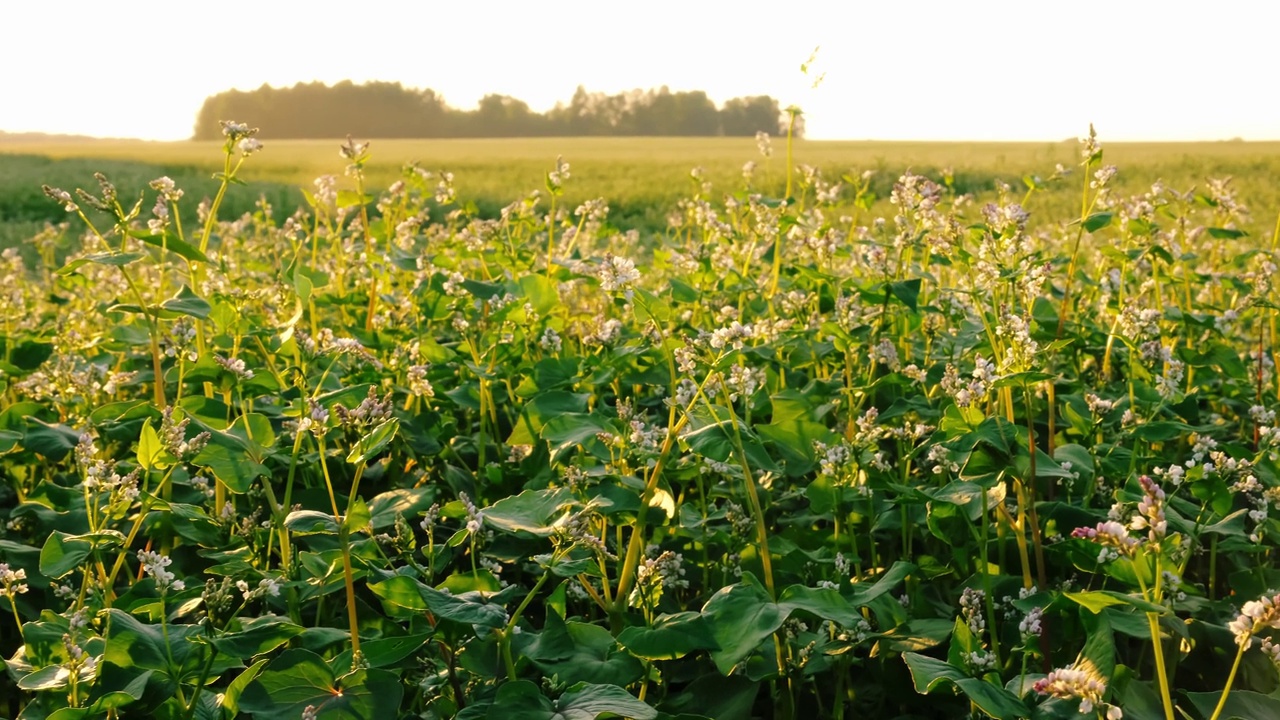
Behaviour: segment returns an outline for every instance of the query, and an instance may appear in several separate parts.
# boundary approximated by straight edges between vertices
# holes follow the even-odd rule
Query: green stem
[[[1209,720],[1218,720],[1225,706],[1229,694],[1231,690],[1245,651],[1252,642],[1252,635],[1243,643],[1238,643],[1238,650],[1221,696]]]
[[[195,712],[201,692],[207,680],[215,659],[218,652],[216,647],[211,644],[209,646],[209,655],[203,667],[197,684],[190,702],[185,713],[185,720],[191,720],[195,717]]]
[[[508,680],[514,681],[516,677],[515,665],[511,652],[511,640],[515,629],[523,613],[546,582],[551,577],[551,570],[546,570],[514,612],[505,627],[501,638],[502,654],[507,673]]]

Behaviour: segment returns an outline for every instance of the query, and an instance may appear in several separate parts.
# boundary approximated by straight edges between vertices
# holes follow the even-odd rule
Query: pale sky
[[[809,138],[821,139],[1060,140],[1083,135],[1092,121],[1106,140],[1280,139],[1279,3],[1274,0],[1155,1],[1139,0],[986,0],[704,1],[700,0],[588,1],[408,0],[209,2],[134,0],[67,0],[48,2],[0,1],[0,129],[170,140],[188,138],[204,97],[225,90],[311,81],[382,80],[435,89],[454,107],[471,108],[486,93],[512,94],[541,111],[570,98],[576,86],[608,93],[667,85],[673,90],[705,90],[717,103],[740,95],[767,94],[805,110]],[[812,73],[827,76],[816,90],[798,68],[821,45]]]

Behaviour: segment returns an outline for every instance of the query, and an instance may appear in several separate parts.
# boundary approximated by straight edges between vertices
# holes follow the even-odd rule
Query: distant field
[[[758,162],[757,186],[776,194],[781,188],[785,158],[784,139],[774,138],[772,159],[762,159],[752,138],[536,138],[463,140],[373,140],[370,178],[377,188],[393,183],[404,163],[415,160],[427,169],[454,172],[460,199],[473,201],[487,214],[541,186],[543,175],[561,154],[573,167],[566,195],[571,203],[598,196],[609,201],[616,226],[659,230],[676,200],[691,193],[690,168],[701,165],[720,192],[741,188],[741,166],[750,159]],[[40,195],[39,184],[92,187],[95,168],[109,173],[123,189],[143,187],[149,178],[167,173],[194,194],[213,192],[209,174],[221,168],[221,145],[212,142],[78,141],[0,142],[0,225],[0,242],[60,216],[58,208]],[[799,141],[795,147],[796,162],[820,166],[828,177],[874,169],[876,195],[885,199],[895,178],[906,168],[936,176],[942,168],[954,168],[957,191],[988,195],[998,178],[1010,183],[1021,193],[1024,174],[1049,175],[1057,162],[1074,168],[1076,143],[948,143]],[[1106,162],[1120,166],[1121,191],[1137,191],[1158,178],[1181,190],[1203,183],[1205,177],[1234,175],[1242,198],[1253,210],[1254,230],[1269,232],[1280,204],[1280,142],[1154,143],[1110,144],[1103,137]],[[281,210],[291,210],[302,198],[295,188],[309,185],[317,175],[343,173],[336,141],[276,141],[248,162],[240,175],[251,185],[237,189],[225,208],[228,215],[246,211],[262,192]],[[1034,200],[1032,212],[1062,218],[1078,199],[1080,178],[1073,178]]]

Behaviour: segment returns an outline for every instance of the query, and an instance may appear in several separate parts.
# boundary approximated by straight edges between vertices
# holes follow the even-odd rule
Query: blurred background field
[[[570,163],[572,176],[565,190],[569,204],[600,196],[608,202],[615,227],[660,233],[677,201],[697,190],[689,170],[700,166],[714,186],[714,195],[743,189],[742,165],[756,162],[754,189],[780,196],[785,174],[785,138],[774,138],[772,158],[761,157],[753,138],[597,138],[373,140],[369,176],[375,190],[394,182],[405,163],[415,162],[427,170],[453,172],[460,202],[472,201],[485,216],[539,188],[558,155]],[[139,193],[155,176],[168,175],[192,197],[203,197],[217,190],[211,174],[221,169],[221,143],[11,137],[0,140],[0,245],[9,246],[33,235],[47,222],[65,220],[64,212],[41,193],[41,183],[69,189],[94,188],[93,171],[105,172],[126,195]],[[881,203],[886,202],[894,180],[907,169],[939,179],[947,168],[952,172],[956,193],[972,193],[979,201],[991,196],[997,181],[1007,182],[1021,196],[1024,176],[1050,177],[1057,162],[1076,170],[1076,141],[1049,143],[875,142],[799,140],[794,145],[795,162],[819,167],[828,180],[874,171],[871,188]],[[1252,213],[1249,232],[1269,237],[1280,207],[1280,142],[1105,143],[1105,162],[1119,166],[1119,194],[1140,192],[1157,179],[1180,191],[1203,185],[1206,177],[1230,176]],[[264,196],[281,218],[303,202],[300,190],[325,173],[341,177],[344,164],[338,153],[339,140],[271,140],[264,151],[248,160],[239,175],[249,184],[233,188],[221,215],[229,218],[250,210]],[[1039,192],[1029,205],[1035,221],[1063,222],[1077,217],[1081,180],[1077,172]]]

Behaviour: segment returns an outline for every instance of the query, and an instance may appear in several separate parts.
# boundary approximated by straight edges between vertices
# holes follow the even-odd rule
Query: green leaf
[[[593,720],[599,716],[606,713],[635,720],[654,720],[657,716],[657,711],[629,694],[625,689],[612,685],[585,685],[564,694],[554,703],[559,715],[568,720]]]
[[[1259,693],[1245,690],[1235,690],[1230,693],[1219,717],[1225,720],[1238,719],[1249,720],[1259,720],[1263,718],[1280,718],[1280,699]],[[1221,692],[1189,692],[1185,694],[1206,718],[1211,716],[1221,697]]]
[[[499,687],[493,703],[489,708],[487,716],[488,720],[551,720],[557,717],[555,708],[551,701],[542,695],[537,685],[524,679],[505,683]]]
[[[33,417],[28,417],[22,445],[25,449],[55,461],[60,461],[70,454],[79,441],[79,433],[64,425],[47,423]]]
[[[541,537],[550,536],[555,530],[553,523],[563,514],[562,508],[573,500],[573,494],[570,489],[561,487],[538,490],[527,490],[514,496],[507,497],[484,509],[482,514],[486,525],[508,532],[517,533],[527,533]]]
[[[188,286],[184,285],[177,294],[161,303],[160,307],[168,311],[202,319],[207,319],[212,310],[212,306],[205,300],[194,293]]]
[[[296,720],[309,706],[314,708],[319,720],[376,720],[398,716],[404,687],[394,673],[378,669],[358,670],[336,679],[330,668],[321,657],[306,649],[290,649],[275,659],[246,687],[239,701],[239,710],[265,720]]]
[[[382,581],[368,584],[370,591],[390,604],[411,610],[422,611],[427,609],[427,605],[419,588],[421,584],[409,576],[397,575]]]
[[[1083,227],[1086,232],[1093,233],[1110,225],[1113,219],[1113,213],[1109,212],[1097,212],[1088,216],[1083,222]]]
[[[95,548],[108,548],[123,545],[124,537],[119,531],[108,530],[83,535],[73,536],[57,531],[52,532],[43,545],[40,555],[40,574],[55,579],[62,577],[79,567],[89,556]]]
[[[285,519],[285,526],[293,533],[299,535],[307,535],[322,534],[337,535],[340,529],[340,524],[332,515],[318,511],[306,510],[297,510],[289,513]]]
[[[399,419],[391,418],[382,422],[358,440],[352,448],[346,459],[347,463],[354,464],[367,463],[381,452],[394,438],[399,429]]]
[[[145,253],[133,252],[126,253],[115,251],[110,251],[82,256],[69,262],[56,271],[57,275],[64,276],[72,274],[75,270],[84,265],[90,263],[115,266],[123,266],[145,257]]]
[[[260,413],[246,413],[236,418],[227,431],[231,435],[242,440],[250,449],[261,451],[268,449],[274,446],[276,442],[276,437],[269,418]]]
[[[989,716],[1001,720],[1014,720],[1030,716],[1030,710],[1016,697],[1002,687],[971,677],[946,662],[912,652],[902,654],[910,670],[916,693],[929,694],[942,684],[954,684],[981,710]]]
[[[681,658],[690,653],[701,650],[714,650],[720,648],[711,632],[708,624],[700,614],[692,612],[683,612],[672,615],[661,615],[651,627],[635,626],[625,628],[618,636],[618,642],[635,656],[649,660],[669,660]]]
[[[53,665],[31,673],[19,679],[17,684],[20,689],[32,692],[61,689],[70,686],[70,671],[60,665]]]
[[[1104,608],[1118,605],[1130,605],[1147,612],[1162,614],[1168,611],[1165,607],[1114,591],[1090,591],[1078,593],[1065,592],[1063,596],[1079,604],[1093,613],[1100,613]]]
[[[340,190],[336,200],[336,207],[339,209],[353,207],[367,204],[373,200],[373,196],[366,193],[359,193],[349,190]]]
[[[525,444],[534,444],[546,424],[553,418],[567,414],[580,414],[586,411],[590,395],[584,393],[574,393],[563,390],[547,390],[530,399],[524,406],[510,435],[506,441],[508,445]]]
[[[794,585],[785,589],[779,597],[778,605],[788,616],[797,609],[807,612],[822,620],[835,622],[845,627],[856,627],[862,617],[854,608],[835,588],[812,588],[801,585]]]
[[[270,475],[270,471],[266,467],[250,458],[245,450],[212,441],[191,461],[195,465],[211,469],[216,477],[224,483],[233,492],[242,494],[248,491],[252,483],[257,477]]]
[[[464,624],[492,628],[504,627],[508,619],[502,603],[489,600],[495,594],[476,591],[452,593],[436,589],[407,576],[394,576],[384,581],[368,584],[369,589],[390,604],[413,610],[428,610],[438,617]]]
[[[490,720],[593,720],[603,714],[640,720],[653,720],[658,717],[657,711],[630,695],[625,689],[612,685],[579,684],[554,702],[544,697],[534,683],[524,680],[504,683],[498,690],[486,716]]]
[[[148,471],[162,467],[161,459],[165,454],[165,449],[148,418],[143,425],[137,447],[136,458],[140,466]]]
[[[1237,239],[1246,236],[1248,233],[1242,230],[1228,228],[1210,227],[1206,229],[1210,236],[1216,239]]]
[[[887,289],[889,293],[905,305],[913,312],[917,311],[919,296],[922,284],[922,280],[918,278],[908,280],[888,283]]]
[[[518,282],[523,296],[538,314],[544,316],[549,314],[561,304],[557,284],[544,275],[540,274],[526,274],[519,278]]]
[[[526,652],[527,657],[547,677],[558,677],[566,684],[585,682],[625,686],[637,681],[644,675],[644,667],[637,658],[620,649],[612,635],[605,628],[585,623],[571,621],[567,623],[556,613],[548,613],[546,623],[537,640]]]
[[[265,658],[256,662],[238,675],[228,686],[222,698],[222,706],[233,717],[237,717],[239,712],[239,700],[246,688],[261,672],[269,660]]]
[[[244,620],[240,630],[224,634],[212,640],[212,644],[222,653],[235,658],[246,658],[272,650],[303,632],[304,628],[274,615],[267,615]]]
[[[1109,681],[1114,673],[1116,649],[1113,632],[1107,613],[1082,613],[1082,620],[1087,631],[1087,640],[1074,667],[1079,669],[1095,672],[1103,679]]]
[[[787,612],[769,599],[768,595],[750,575],[747,580],[724,588],[715,593],[702,610],[702,615],[710,626],[712,635],[719,649],[711,651],[712,659],[722,674],[729,674],[738,663],[745,659],[779,628],[787,618]]]
[[[399,515],[409,519],[429,508],[438,492],[436,488],[429,486],[416,488],[400,488],[381,493],[370,500],[368,506],[371,516],[370,522],[376,530],[392,526]]]
[[[367,505],[363,499],[359,498],[355,498],[352,502],[348,512],[342,519],[342,526],[348,533],[361,531],[368,527],[370,521],[371,515]]]
[[[865,607],[879,597],[892,590],[916,569],[916,565],[903,561],[897,561],[884,574],[872,584],[860,583],[854,585],[852,595],[849,600],[854,607]]]
[[[180,674],[185,670],[195,671],[207,649],[204,645],[192,642],[192,638],[204,635],[204,628],[197,625],[168,623],[164,626],[144,623],[132,615],[113,607],[109,611],[111,632],[106,644],[103,660],[121,667],[134,667],[168,673],[176,671]]]
[[[378,638],[362,641],[361,650],[366,661],[370,667],[386,667],[394,665],[418,652],[431,636],[431,632],[418,634]]]
[[[129,236],[156,247],[162,247],[188,260],[203,263],[210,263],[209,258],[196,247],[180,239],[176,235],[166,232],[159,235],[154,234],[148,229],[129,230]]]

